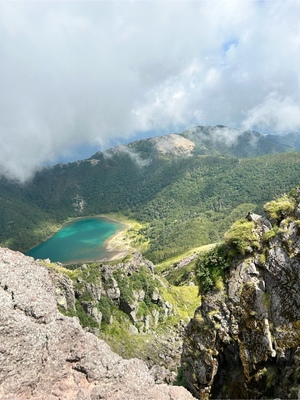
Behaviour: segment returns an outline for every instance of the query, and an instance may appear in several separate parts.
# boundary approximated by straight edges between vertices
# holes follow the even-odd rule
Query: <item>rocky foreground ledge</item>
[[[89,399],[156,400],[188,400],[194,397],[182,387],[163,385],[156,385],[144,362],[138,359],[125,360],[113,352],[105,342],[98,339],[92,334],[84,331],[76,318],[64,317],[57,309],[54,288],[47,269],[31,258],[4,248],[0,248],[0,299],[1,303],[0,318],[0,396],[1,400],[47,399],[82,400]]]

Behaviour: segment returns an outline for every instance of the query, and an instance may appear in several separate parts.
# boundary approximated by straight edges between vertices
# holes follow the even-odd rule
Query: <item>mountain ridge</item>
[[[195,126],[187,129],[179,133],[170,133],[165,135],[152,137],[135,141],[124,145],[114,147],[102,152],[97,152],[88,159],[96,159],[101,153],[105,153],[109,154],[115,150],[126,151],[125,149],[133,150],[139,147],[138,145],[144,142],[153,144],[159,154],[172,154],[172,149],[175,150],[175,155],[210,154],[243,157],[251,157],[266,154],[274,154],[279,152],[294,151],[300,148],[300,133],[291,133],[283,135],[262,134],[256,131],[248,130],[244,131],[234,128],[227,127],[223,125],[209,126]],[[180,138],[183,151],[176,152],[177,148],[176,138],[180,149]],[[188,149],[185,153],[184,149],[184,142]],[[182,138],[188,140],[186,143]]]
[[[18,250],[26,251],[51,235],[68,219],[81,216],[117,213],[142,224],[142,228],[135,232],[135,245],[154,261],[159,262],[164,258],[178,254],[201,244],[206,244],[220,240],[227,226],[232,222],[236,212],[241,216],[250,207],[246,204],[256,204],[260,206],[275,195],[289,190],[298,183],[300,172],[300,153],[284,152],[252,158],[254,150],[260,153],[286,150],[291,148],[265,145],[265,136],[257,133],[247,134],[221,126],[193,128],[200,139],[192,141],[185,136],[191,135],[190,129],[185,133],[141,140],[117,147],[105,152],[98,152],[88,159],[67,164],[61,164],[39,171],[33,179],[25,185],[21,186],[1,178],[0,183],[0,224],[0,244]],[[228,135],[228,129],[241,139],[225,147],[221,139]],[[217,145],[212,141],[217,131],[220,137]],[[203,135],[209,138],[203,149]],[[263,140],[264,146],[257,146]],[[157,146],[164,152],[157,151]],[[241,158],[236,157],[237,152]]]

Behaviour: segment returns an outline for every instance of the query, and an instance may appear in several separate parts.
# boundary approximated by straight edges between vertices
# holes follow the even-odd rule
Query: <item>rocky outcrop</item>
[[[59,310],[65,315],[78,317],[80,323],[87,331],[105,339],[112,347],[116,353],[125,358],[132,358],[137,357],[144,360],[156,382],[169,384],[176,381],[180,362],[182,343],[183,322],[179,324],[168,318],[175,315],[174,305],[166,300],[162,292],[163,285],[161,279],[154,275],[154,267],[152,263],[144,258],[138,251],[127,257],[123,261],[116,264],[105,264],[99,263],[85,264],[75,269],[69,270],[58,264],[44,261],[55,288],[55,296]]]
[[[17,399],[73,399],[104,399],[111,400],[118,399],[127,400],[142,399],[177,400],[192,399],[191,395],[183,388],[164,385],[156,385],[145,364],[137,359],[125,360],[111,351],[107,344],[82,329],[77,319],[64,316],[58,312],[56,303],[57,293],[47,269],[31,258],[9,250],[0,248],[0,299],[1,303],[0,322],[0,398],[4,400]]]
[[[169,134],[164,136],[148,139],[149,142],[154,144],[158,152],[164,155],[169,154],[180,156],[180,155],[191,156],[195,147],[195,143],[193,141],[186,138],[180,135],[176,134]]]
[[[226,274],[223,284],[211,290],[202,296],[202,304],[196,311],[194,317],[188,325],[185,332],[182,360],[184,374],[189,390],[199,399],[218,398],[230,398],[234,399],[249,398],[279,398],[300,399],[300,261],[299,256],[300,248],[299,233],[300,221],[294,211],[289,210],[281,219],[278,226],[271,227],[270,221],[255,214],[248,214],[247,219],[254,222],[254,236],[260,240],[255,248],[248,247],[244,255],[237,254]],[[283,206],[287,209],[286,202]]]
[[[72,280],[66,275],[61,273],[57,273],[55,270],[49,269],[49,273],[51,277],[53,283],[55,287],[55,295],[57,303],[61,307],[66,310],[71,310],[75,311],[75,295]]]

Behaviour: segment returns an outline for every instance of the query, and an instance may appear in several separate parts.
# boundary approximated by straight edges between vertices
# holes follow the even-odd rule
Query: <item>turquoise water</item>
[[[89,261],[103,259],[112,255],[106,251],[105,244],[106,240],[112,236],[120,229],[125,226],[121,224],[104,218],[96,217],[89,217],[77,219],[65,225],[54,235],[46,241],[28,251],[27,255],[34,257],[36,259],[44,259],[49,258],[51,261],[65,263],[81,261]]]

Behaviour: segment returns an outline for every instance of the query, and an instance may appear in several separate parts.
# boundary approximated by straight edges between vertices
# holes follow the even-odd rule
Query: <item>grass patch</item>
[[[160,274],[173,267],[173,265],[178,263],[183,259],[193,255],[194,253],[199,254],[200,254],[212,248],[215,244],[208,244],[210,245],[206,245],[199,247],[193,248],[188,251],[181,254],[167,259],[159,263],[155,266],[155,271]]]
[[[178,256],[170,258],[156,265],[155,270],[156,273],[164,277],[171,285],[178,286],[184,286],[189,284],[190,282],[197,283],[197,282],[194,276],[194,273],[197,260],[197,257],[191,260],[190,262],[183,266],[177,267],[178,263],[183,260],[188,258],[194,255],[200,255],[204,253],[213,248],[216,244],[211,244],[192,249]]]
[[[242,220],[238,220],[233,224],[228,232],[226,232],[224,236],[226,245],[230,247],[234,252],[240,254],[245,255],[245,253],[250,252],[255,249],[259,249],[260,245],[259,243],[259,239],[254,231],[255,225],[253,221]]]
[[[104,324],[100,332],[99,337],[107,342],[113,350],[124,358],[128,358],[137,357],[141,359],[147,359],[148,355],[155,356],[152,345],[156,340],[155,335],[142,333],[133,334],[131,330],[132,323],[130,321],[129,317],[115,307],[113,307],[112,314],[112,324]]]
[[[175,267],[164,274],[164,276],[171,285],[177,286],[181,286],[188,285],[190,281],[191,282],[196,283],[196,281],[194,275],[195,267],[196,263],[196,259],[193,259],[188,265],[178,268]]]
[[[295,199],[291,197],[286,194],[282,195],[284,196],[278,198],[278,199],[271,201],[265,204],[264,209],[264,211],[268,214],[270,218],[274,220],[278,223],[289,215],[293,213],[296,207],[296,203]]]
[[[278,231],[278,226],[275,226],[274,228],[267,231],[263,234],[263,240],[264,242],[268,242],[271,238],[275,237]]]
[[[82,306],[79,301],[76,301],[76,315],[79,319],[80,323],[82,327],[86,327],[99,328],[99,325],[97,321],[85,312]]]
[[[73,270],[66,268],[55,263],[47,263],[43,260],[38,261],[43,265],[48,268],[54,269],[58,273],[67,275],[70,279],[74,279],[73,280],[77,278],[79,274],[79,272],[77,269]]]
[[[171,286],[167,288],[161,288],[160,290],[164,299],[170,303],[173,307],[174,313],[174,324],[178,320],[182,319],[186,320],[192,317],[196,308],[200,306],[200,299],[198,296],[198,290],[197,286]]]

